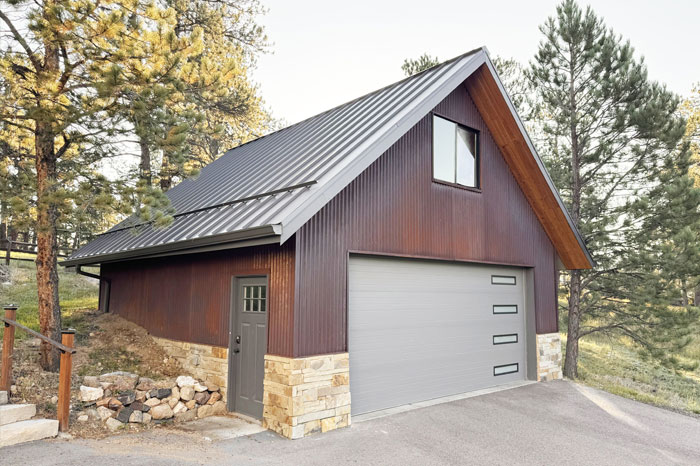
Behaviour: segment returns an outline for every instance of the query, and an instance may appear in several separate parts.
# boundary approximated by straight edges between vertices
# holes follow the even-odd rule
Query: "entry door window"
[[[255,285],[251,286],[243,286],[243,312],[266,312],[266,285]]]

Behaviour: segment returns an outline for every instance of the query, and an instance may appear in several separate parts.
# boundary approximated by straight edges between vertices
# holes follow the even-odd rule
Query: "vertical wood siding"
[[[297,232],[294,352],[296,356],[345,351],[347,335],[347,269],[348,251],[362,251],[533,266],[535,281],[536,322],[538,334],[558,331],[555,291],[555,250],[509,169],[465,87],[460,86],[435,108],[435,112],[480,131],[481,175],[481,193],[432,182],[432,116],[426,116]]]
[[[292,352],[294,273],[294,238],[282,246],[262,246],[224,251],[103,264],[101,274],[111,280],[110,311],[144,327],[155,336],[184,341],[228,347],[230,294],[232,277],[238,275],[264,274],[269,276],[268,353],[289,356]]]

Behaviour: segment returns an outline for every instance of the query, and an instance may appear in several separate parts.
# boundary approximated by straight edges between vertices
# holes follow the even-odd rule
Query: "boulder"
[[[80,388],[80,401],[87,402],[91,402],[99,400],[105,394],[102,388],[89,387],[82,385]]]
[[[219,392],[216,392],[212,393],[207,402],[207,404],[211,404],[210,405],[215,403],[221,399],[221,395]]]
[[[225,415],[227,412],[226,406],[225,402],[221,401],[217,401],[217,402],[212,405],[211,405],[213,409],[213,414],[216,415]]]
[[[142,402],[146,400],[146,396],[147,392],[138,390],[136,390],[135,395],[135,400],[138,401]]]
[[[103,388],[105,387],[101,387],[99,379],[97,376],[85,376],[83,379],[83,384],[81,384],[88,387],[97,388]]]
[[[214,414],[214,410],[212,405],[202,405],[204,406],[200,406],[197,410],[197,417],[199,418],[203,418],[211,416]]]
[[[152,408],[161,404],[162,402],[160,399],[156,398],[149,398],[144,404],[149,407]]]
[[[138,401],[134,401],[130,406],[132,409],[144,412],[148,412],[151,408],[150,406],[142,402]]]
[[[115,431],[120,428],[124,425],[123,423],[111,417],[106,420],[106,425],[111,431]]]
[[[89,418],[87,414],[83,414],[77,417],[77,421],[83,423],[83,422],[87,422]]]
[[[178,422],[185,422],[192,421],[196,419],[197,411],[195,410],[190,410],[182,412],[181,412],[175,415],[175,421]]]
[[[197,392],[203,392],[207,391],[207,386],[203,385],[199,383],[196,383],[194,386],[194,390]]]
[[[128,423],[130,418],[134,411],[131,407],[125,407],[118,411],[116,418],[119,421],[123,423]]]
[[[150,397],[152,398],[156,398],[161,399],[166,398],[170,396],[172,392],[170,388],[155,388],[157,389],[152,389],[149,393]]]
[[[94,408],[90,408],[85,411],[86,416],[87,415],[89,419],[94,420],[100,420],[100,417],[96,409]]]
[[[173,411],[168,404],[161,404],[154,407],[149,412],[154,420],[170,419],[174,415]]]
[[[123,405],[129,405],[135,401],[135,392],[130,390],[122,393],[116,397],[122,404]]]
[[[178,399],[180,399],[180,389],[176,386],[174,386],[171,390],[171,397]]]
[[[146,377],[142,377],[138,379],[138,384],[136,385],[136,389],[140,391],[149,391],[155,388],[157,388],[154,380],[151,379]]]
[[[128,422],[133,423],[143,423],[143,419],[144,413],[141,411],[133,411],[130,416]]]
[[[220,390],[220,386],[210,381],[207,381],[205,384],[207,388],[208,391],[212,392],[216,392]]]
[[[111,409],[119,409],[124,405],[116,398],[113,397],[109,399],[109,401],[107,407]]]
[[[186,376],[182,375],[178,377],[177,376],[176,382],[177,386],[181,388],[187,386],[193,387],[197,382],[195,379],[190,376]]]
[[[99,406],[96,410],[100,420],[103,421],[110,418],[114,415],[114,411],[111,410],[103,406]]]
[[[9,400],[8,393],[7,391],[0,391],[0,405],[4,405],[8,403]]]
[[[173,409],[173,413],[176,415],[183,412],[187,411],[187,408],[183,402],[179,401],[175,406]]]
[[[104,390],[111,389],[113,386],[113,384],[109,382],[99,382],[100,387],[104,389]]]
[[[183,387],[180,391],[180,398],[184,401],[189,401],[193,399],[194,397],[195,392],[193,387],[186,386],[188,387]]]
[[[105,398],[98,400],[96,403],[96,407],[107,406],[109,403],[111,399],[112,398]]]
[[[194,399],[198,404],[202,405],[206,404],[209,399],[211,395],[206,391],[204,391],[195,394]]]
[[[187,401],[185,404],[187,408],[191,410],[195,408],[197,405],[196,401],[193,399],[194,400]]]
[[[169,408],[173,408],[179,403],[179,399],[172,397],[167,400],[167,404],[171,407]]]
[[[119,390],[133,390],[136,386],[139,379],[138,375],[132,373],[121,371],[118,371],[104,374],[99,377],[99,382],[108,382],[114,384],[114,389]]]
[[[147,423],[151,422],[152,417],[151,416],[149,413],[143,413],[143,417],[142,415],[143,421],[141,422],[145,423]]]

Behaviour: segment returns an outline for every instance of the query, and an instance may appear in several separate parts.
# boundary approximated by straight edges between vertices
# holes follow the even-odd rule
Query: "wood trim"
[[[466,81],[466,87],[516,180],[548,236],[554,245],[565,266],[569,269],[591,269],[592,265],[577,238],[539,166],[535,157],[528,146],[512,113],[487,65],[481,65]]]

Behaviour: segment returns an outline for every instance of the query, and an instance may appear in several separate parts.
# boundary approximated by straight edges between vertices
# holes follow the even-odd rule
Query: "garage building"
[[[291,439],[350,425],[351,416],[525,380],[548,380],[561,377],[556,288],[558,270],[592,268],[592,260],[497,76],[486,49],[481,48],[291,126],[232,149],[203,169],[197,178],[185,180],[167,193],[176,212],[171,227],[158,229],[136,217],[129,218],[75,252],[64,265],[101,265],[100,307],[143,326],[195,376],[213,381],[225,388],[229,410],[261,419],[264,425]]]

